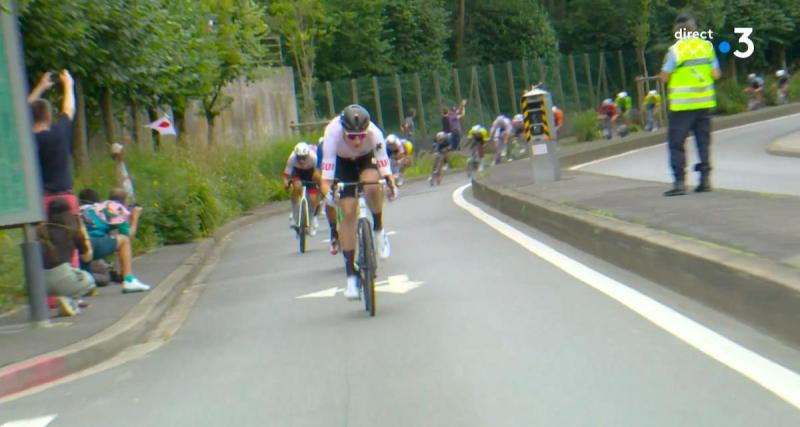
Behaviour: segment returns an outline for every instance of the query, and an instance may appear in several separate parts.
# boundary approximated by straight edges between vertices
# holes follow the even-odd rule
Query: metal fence
[[[360,103],[369,109],[375,122],[388,132],[397,132],[408,108],[415,108],[418,134],[429,136],[441,128],[442,109],[457,104],[462,99],[468,100],[465,127],[479,122],[488,126],[498,114],[512,115],[519,112],[520,95],[533,84],[542,81],[553,96],[554,102],[567,113],[597,109],[601,100],[626,89],[634,99],[645,94],[637,94],[636,78],[643,73],[634,50],[572,55],[561,55],[548,61],[536,58],[444,70],[421,71],[413,74],[400,74],[324,82],[314,85],[314,99],[317,118],[334,116],[350,103]],[[661,64],[662,51],[646,54],[648,74],[656,73]]]

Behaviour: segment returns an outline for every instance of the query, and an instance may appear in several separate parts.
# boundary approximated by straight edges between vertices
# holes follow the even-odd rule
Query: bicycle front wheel
[[[299,242],[299,250],[300,254],[306,253],[306,241],[308,225],[308,211],[309,211],[307,199],[302,199],[300,206],[299,213],[299,222],[298,226]]]
[[[360,275],[362,280],[361,284],[365,306],[365,310],[374,318],[376,311],[375,284],[375,280],[377,265],[373,235],[370,223],[367,219],[363,218],[359,220],[360,250],[363,255]]]

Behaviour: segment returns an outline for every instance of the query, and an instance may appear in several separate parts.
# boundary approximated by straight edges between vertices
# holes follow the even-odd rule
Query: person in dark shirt
[[[41,243],[43,260],[45,281],[49,295],[56,297],[63,314],[71,316],[78,312],[76,299],[91,293],[95,287],[94,279],[90,274],[71,265],[72,254],[77,250],[84,261],[91,261],[93,254],[87,231],[78,217],[71,213],[69,202],[62,198],[52,199],[48,206],[48,217],[47,222],[40,225],[38,229],[38,237]]]
[[[72,185],[71,162],[73,121],[75,114],[75,99],[73,87],[74,83],[72,78],[67,70],[62,70],[59,77],[63,88],[62,115],[54,123],[51,103],[40,97],[54,85],[51,72],[45,73],[27,99],[32,109],[33,124],[32,128],[37,146],[37,150],[44,195],[44,204],[46,212],[50,201],[56,198],[62,198],[69,202],[72,213],[77,214],[79,206],[77,200],[72,192]]]

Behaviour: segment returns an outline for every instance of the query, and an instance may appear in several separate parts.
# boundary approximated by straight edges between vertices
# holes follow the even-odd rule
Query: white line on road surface
[[[617,301],[631,310],[712,358],[745,376],[799,409],[800,409],[800,375],[740,345],[627,286],[561,253],[547,245],[525,234],[467,201],[462,194],[469,184],[456,189],[452,196],[454,202],[474,216],[532,253],[600,292]]]
[[[576,165],[569,167],[568,170],[578,170],[585,167],[633,154],[643,151],[660,147],[665,146],[667,142],[664,142],[651,146],[636,149],[622,153]],[[711,133],[719,133],[731,131],[764,124],[776,121],[783,120],[797,116],[800,116],[800,113],[797,114],[789,115],[767,120],[750,123],[724,129],[717,130]]]
[[[20,420],[13,421],[2,424],[0,427],[45,427],[53,421],[58,415],[48,415],[44,416],[35,418]]]
[[[376,282],[375,287],[376,291],[397,294],[405,294],[417,288],[425,282],[419,281],[414,281],[410,280],[408,275],[402,274],[390,276],[385,280]],[[322,298],[330,298],[344,291],[344,288],[338,287],[331,288],[299,296],[295,299]]]

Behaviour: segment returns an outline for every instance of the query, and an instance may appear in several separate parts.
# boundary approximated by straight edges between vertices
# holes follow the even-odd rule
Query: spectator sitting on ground
[[[132,273],[132,240],[135,236],[142,207],[136,206],[130,212],[124,203],[126,192],[120,188],[115,188],[110,192],[109,201],[97,202],[98,198],[95,190],[87,189],[80,192],[80,199],[91,203],[81,206],[81,216],[85,223],[90,239],[94,255],[93,259],[101,259],[117,253],[123,279],[122,287],[124,293],[138,292],[150,290],[150,286],[139,281]],[[88,270],[88,264],[84,263],[83,268]]]
[[[44,275],[48,295],[56,297],[62,314],[71,317],[79,312],[77,299],[94,292],[95,282],[90,274],[71,265],[72,254],[76,249],[80,254],[81,261],[90,262],[93,256],[92,249],[86,229],[77,216],[71,213],[71,207],[69,202],[59,197],[51,201],[48,206],[48,218],[46,223],[41,224],[37,230],[38,237],[42,245],[43,262],[45,270]]]
[[[33,121],[32,129],[37,147],[41,178],[44,194],[44,206],[46,211],[50,201],[55,198],[63,198],[68,201],[73,214],[78,214],[78,203],[72,191],[72,177],[70,168],[71,160],[73,120],[75,115],[75,101],[72,78],[67,70],[63,70],[60,75],[63,91],[62,115],[54,124],[51,104],[47,100],[39,98],[54,85],[51,79],[51,73],[45,73],[28,97],[28,101],[31,106]]]

